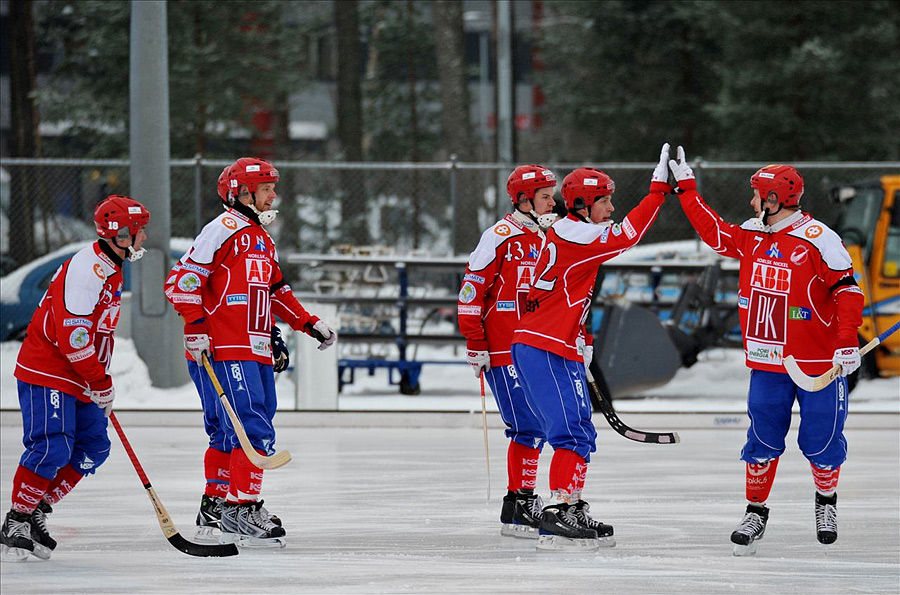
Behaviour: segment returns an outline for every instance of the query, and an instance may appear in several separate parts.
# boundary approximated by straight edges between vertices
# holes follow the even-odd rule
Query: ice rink
[[[618,546],[595,554],[537,554],[532,541],[500,537],[498,516],[505,485],[505,441],[498,416],[490,415],[491,501],[486,502],[486,475],[480,413],[288,413],[277,416],[278,449],[290,449],[295,459],[286,467],[266,473],[263,492],[267,507],[283,519],[290,544],[283,550],[243,550],[239,556],[225,559],[192,558],[171,547],[163,537],[146,494],[111,428],[112,455],[100,472],[84,481],[50,516],[50,528],[59,545],[50,562],[2,563],[2,593],[581,593],[802,594],[897,593],[900,588],[900,444],[896,413],[851,413],[847,433],[851,457],[842,470],[839,492],[839,540],[827,549],[815,540],[812,480],[808,465],[797,451],[794,427],[774,485],[768,529],[755,557],[733,558],[728,536],[744,512],[743,465],[738,459],[746,424],[712,415],[621,414],[626,423],[642,429],[679,429],[681,445],[646,445],[628,441],[613,432],[599,415],[595,418],[600,434],[585,488],[595,517],[614,525]],[[205,440],[198,412],[123,411],[118,415],[156,490],[182,532],[190,539],[202,489]],[[21,422],[17,411],[3,411],[0,497],[7,511],[11,480],[21,449]],[[550,448],[541,457],[539,489],[546,497]]]

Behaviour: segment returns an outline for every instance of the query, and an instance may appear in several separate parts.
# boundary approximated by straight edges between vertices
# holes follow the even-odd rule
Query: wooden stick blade
[[[807,392],[817,392],[822,390],[828,386],[840,375],[841,367],[837,365],[823,375],[812,377],[805,374],[800,368],[792,356],[786,356],[783,361],[783,366],[795,384],[803,390]]]

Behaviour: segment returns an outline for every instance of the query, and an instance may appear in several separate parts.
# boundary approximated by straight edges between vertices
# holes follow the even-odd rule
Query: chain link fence
[[[350,247],[369,246],[436,256],[468,253],[475,247],[482,230],[511,209],[505,194],[505,181],[511,167],[505,164],[448,162],[432,163],[279,162],[279,217],[270,229],[281,253],[342,251]],[[98,200],[112,193],[129,194],[129,160],[4,159],[0,164],[2,187],[0,194],[0,251],[3,257],[3,273],[70,242],[95,238],[92,215]],[[228,161],[197,159],[171,161],[171,237],[194,237],[204,224],[220,212],[221,204],[216,192],[216,179]],[[900,171],[900,162],[814,163],[796,163],[806,180],[803,208],[828,224],[833,224],[838,212],[827,191],[833,184],[861,181]],[[727,220],[737,222],[751,216],[749,176],[764,163],[714,163],[697,160],[693,165],[703,196]],[[619,220],[645,195],[654,163],[593,163],[616,180],[615,218]],[[645,239],[644,243],[688,239],[696,236],[677,204],[668,204]],[[560,178],[580,164],[547,164]]]

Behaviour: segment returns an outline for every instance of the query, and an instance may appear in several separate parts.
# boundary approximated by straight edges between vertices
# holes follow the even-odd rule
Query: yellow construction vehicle
[[[832,198],[841,204],[841,213],[835,228],[843,240],[851,256],[858,283],[864,292],[866,299],[862,325],[859,330],[861,346],[900,320],[900,175],[888,175],[872,181],[836,186],[832,188]],[[864,359],[861,374],[865,377],[888,377],[900,375],[900,333],[894,333]]]

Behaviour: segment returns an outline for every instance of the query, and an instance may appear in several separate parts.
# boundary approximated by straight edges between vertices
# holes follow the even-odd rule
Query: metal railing
[[[279,219],[269,228],[281,252],[325,252],[343,245],[391,246],[397,252],[415,251],[443,256],[470,252],[484,229],[510,209],[502,183],[512,166],[501,163],[464,163],[453,159],[444,162],[414,163],[276,162],[281,173]],[[98,200],[112,193],[129,194],[129,159],[2,159],[0,203],[0,249],[4,256],[4,272],[73,240],[93,238],[92,212]],[[215,186],[217,177],[228,161],[197,158],[171,160],[172,237],[193,237],[221,208]],[[764,163],[748,162],[709,162],[697,159],[693,165],[703,196],[726,220],[741,221],[749,217],[749,176]],[[795,162],[806,178],[804,208],[830,225],[837,215],[827,195],[828,186],[900,172],[900,162]],[[654,163],[611,162],[590,164],[609,173],[616,181],[616,218],[621,218],[645,194]],[[666,206],[643,242],[669,241],[695,237],[692,229],[677,205]],[[560,177],[583,163],[545,163]],[[28,250],[22,250],[27,234],[34,239]],[[26,218],[12,209],[30,209]]]

